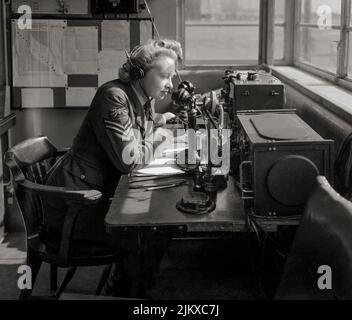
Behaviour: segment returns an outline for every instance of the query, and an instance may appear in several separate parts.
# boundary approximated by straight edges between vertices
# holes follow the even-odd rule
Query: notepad
[[[154,176],[167,175],[184,174],[184,170],[183,172],[177,165],[176,166],[175,159],[171,158],[158,158],[153,161],[144,168],[134,171],[134,174],[141,176],[145,175],[146,176]]]

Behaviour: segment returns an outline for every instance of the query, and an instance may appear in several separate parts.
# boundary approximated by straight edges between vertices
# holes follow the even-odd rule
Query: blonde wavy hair
[[[119,68],[119,77],[121,81],[126,82],[131,82],[130,71],[133,66],[139,67],[143,69],[145,73],[152,67],[158,57],[165,56],[174,59],[176,63],[182,60],[183,56],[181,44],[177,41],[168,39],[164,39],[162,40],[150,40],[146,43],[135,47],[133,49],[130,53],[130,59],[127,59],[125,64]]]

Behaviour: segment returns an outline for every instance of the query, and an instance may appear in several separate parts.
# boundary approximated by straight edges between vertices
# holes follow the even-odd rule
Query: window
[[[259,24],[260,0],[187,0],[183,0],[185,23],[184,37],[185,39],[185,61],[186,65],[211,65],[248,64],[254,64],[258,63],[259,42]]]
[[[299,6],[298,29],[296,33],[296,60],[313,66],[326,71],[336,74],[338,69],[338,48],[340,39],[341,27],[341,0],[302,0],[297,2]]]
[[[346,38],[348,48],[348,52],[347,59],[348,59],[346,64],[348,65],[348,71],[347,69],[348,78],[352,79],[352,17],[352,5],[350,4],[349,3],[350,8],[349,13],[349,19],[347,18],[349,21],[347,33]]]
[[[274,49],[274,60],[284,60],[285,56],[285,42],[286,20],[286,1],[284,0],[276,0],[275,3],[275,22],[275,26]]]

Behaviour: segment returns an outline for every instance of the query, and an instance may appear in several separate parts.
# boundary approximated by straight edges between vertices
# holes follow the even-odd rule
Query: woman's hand
[[[171,112],[167,112],[162,114],[165,119],[165,123],[166,122],[176,117],[177,116],[173,113]]]

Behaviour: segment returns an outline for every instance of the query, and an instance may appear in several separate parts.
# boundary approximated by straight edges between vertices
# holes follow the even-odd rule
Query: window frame
[[[307,72],[330,81],[347,89],[352,91],[352,76],[348,79],[348,69],[349,63],[352,63],[349,59],[350,39],[349,40],[350,32],[352,36],[351,6],[352,0],[341,0],[341,16],[340,25],[333,25],[331,28],[335,30],[340,30],[340,38],[337,45],[338,46],[336,72],[327,71],[315,65],[302,61],[298,57],[298,43],[299,39],[298,34],[300,27],[318,28],[317,24],[311,23],[301,23],[301,12],[302,0],[294,0],[295,7],[294,22],[294,38],[293,61],[293,65]]]
[[[182,62],[181,69],[221,69],[235,66],[239,69],[244,69],[253,68],[253,65],[257,65],[260,60],[260,54],[262,51],[260,38],[261,40],[263,30],[260,27],[260,20],[257,24],[243,24],[239,23],[227,24],[224,25],[239,26],[247,26],[258,27],[259,31],[258,44],[258,60],[238,60],[226,61],[222,60],[200,61],[200,63],[187,63],[186,59]],[[291,21],[289,16],[290,0],[283,0],[286,1],[285,10],[285,22],[281,23],[275,23],[274,27],[284,27],[284,55],[283,59],[277,60],[274,61],[275,65],[287,65],[289,62],[289,51],[291,47],[292,40],[290,38],[290,34],[292,34],[289,21]],[[186,24],[185,17],[185,0],[177,0],[177,17],[176,21],[178,22],[177,34],[177,38],[181,43],[184,55],[185,58],[187,49],[185,45]],[[261,7],[271,1],[274,3],[276,0],[260,0],[259,3],[260,17],[263,13]],[[219,26],[223,24],[215,24]]]

